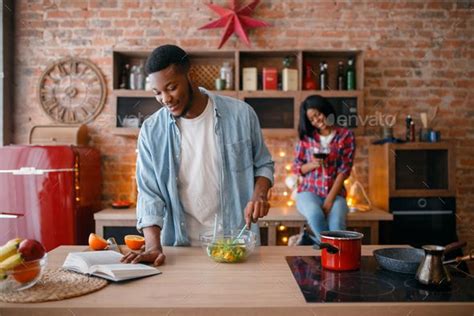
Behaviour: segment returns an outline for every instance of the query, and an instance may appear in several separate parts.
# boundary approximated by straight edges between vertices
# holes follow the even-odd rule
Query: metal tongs
[[[108,247],[109,250],[112,250],[117,252],[123,255],[122,251],[121,250],[114,237],[111,237],[107,239]]]
[[[472,251],[468,254],[464,256],[460,256],[455,258],[455,259],[444,261],[443,260],[443,264],[446,264],[459,263],[463,261],[467,261],[472,260],[474,259],[474,250],[470,250]]]

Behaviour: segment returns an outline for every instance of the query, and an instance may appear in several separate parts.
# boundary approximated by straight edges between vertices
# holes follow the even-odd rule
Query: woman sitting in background
[[[298,130],[300,140],[296,147],[296,155],[293,165],[293,172],[302,177],[297,189],[296,204],[298,211],[306,218],[311,229],[316,236],[315,242],[320,240],[319,234],[323,231],[332,230],[344,230],[346,226],[346,216],[348,208],[345,198],[346,192],[343,185],[344,181],[350,174],[353,163],[355,147],[354,133],[346,128],[338,127],[334,125],[336,119],[335,112],[331,104],[324,98],[316,94],[305,99],[300,107],[300,120]]]

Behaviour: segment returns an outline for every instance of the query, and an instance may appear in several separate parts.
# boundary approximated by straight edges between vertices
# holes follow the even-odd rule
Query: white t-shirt
[[[220,206],[220,193],[219,178],[221,165],[218,155],[216,139],[214,131],[214,105],[209,97],[205,110],[197,117],[192,119],[178,118],[177,123],[181,133],[181,148],[180,163],[178,181],[178,190],[180,199],[185,213],[186,225],[186,230],[192,247],[200,245],[199,236],[202,232],[213,229],[215,217]]]
[[[320,141],[321,147],[328,147],[335,134],[335,130],[333,130],[329,135],[325,136],[320,134],[319,137],[320,137]]]

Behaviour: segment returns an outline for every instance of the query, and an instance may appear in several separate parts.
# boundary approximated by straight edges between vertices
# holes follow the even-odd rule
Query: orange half
[[[41,271],[40,265],[38,261],[33,261],[29,262],[24,262],[14,268],[13,276],[15,280],[21,283],[26,283],[33,280],[34,279],[40,274],[40,269]]]
[[[145,238],[139,235],[127,235],[124,237],[124,241],[128,248],[132,250],[139,250],[145,243]]]
[[[99,235],[92,233],[89,235],[88,244],[89,242],[89,247],[94,250],[101,250],[105,249],[108,245],[107,241]]]

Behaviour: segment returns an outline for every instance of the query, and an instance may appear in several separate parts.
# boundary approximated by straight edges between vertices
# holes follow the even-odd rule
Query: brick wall
[[[271,27],[252,31],[250,37],[254,48],[277,49],[360,49],[365,51],[365,110],[367,115],[374,115],[378,112],[399,115],[395,134],[401,137],[403,130],[403,119],[408,113],[415,117],[415,122],[420,126],[418,112],[432,111],[435,106],[440,106],[435,127],[441,130],[442,137],[456,143],[457,156],[456,173],[459,234],[474,247],[474,211],[474,114],[471,91],[474,87],[473,55],[474,51],[474,17],[472,4],[468,1],[415,1],[392,3],[396,1],[363,1],[343,2],[337,1],[263,0],[257,9],[255,16],[271,23]],[[199,31],[198,28],[216,17],[200,0],[129,1],[125,0],[29,0],[16,1],[16,17],[14,142],[26,143],[29,129],[34,125],[52,123],[40,109],[36,93],[39,76],[46,66],[56,59],[69,55],[88,58],[99,66],[106,78],[109,97],[111,93],[112,50],[150,50],[161,44],[174,43],[191,49],[215,49],[220,42],[221,30]],[[128,198],[131,190],[131,178],[133,174],[135,140],[112,135],[109,129],[115,122],[110,96],[103,111],[90,125],[93,145],[102,151],[104,180],[103,199],[104,205],[117,198]],[[267,141],[277,163],[277,177],[276,194],[282,196],[284,189],[285,165],[290,163],[295,140],[274,138]],[[378,132],[378,127],[368,127],[366,136],[357,138],[356,166],[361,183],[367,184],[367,146]],[[226,49],[245,47],[233,36],[225,45]],[[220,0],[215,2],[226,6],[228,1]],[[282,149],[287,154],[283,158],[279,154]]]

